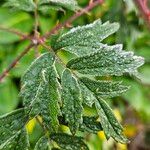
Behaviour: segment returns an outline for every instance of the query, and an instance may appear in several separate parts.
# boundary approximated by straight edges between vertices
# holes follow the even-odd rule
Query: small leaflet
[[[73,52],[77,53],[77,52],[76,48],[74,52],[73,48],[74,47],[79,46],[83,47],[81,46],[91,47],[90,45],[94,43],[96,43],[93,45],[95,45],[100,42],[104,39],[108,37],[110,35],[116,32],[119,28],[119,24],[117,23],[111,23],[107,22],[103,24],[102,25],[100,18],[92,23],[84,26],[79,26],[75,28],[72,29],[58,38],[55,45],[53,45],[53,49],[56,50],[64,48],[69,50],[70,48],[70,52]],[[82,49],[79,50],[82,52]]]
[[[61,149],[66,150],[89,150],[88,146],[86,145],[81,137],[69,135],[64,133],[59,133],[57,134],[52,134],[50,137],[52,140],[56,142]]]
[[[62,79],[62,96],[63,106],[62,111],[65,117],[65,121],[67,122],[70,129],[73,135],[78,130],[79,124],[83,123],[82,122],[82,109],[83,111],[82,105],[81,92],[79,88],[79,86],[76,79],[68,69],[67,69],[63,72]]]
[[[96,52],[89,55],[84,56],[76,58],[73,59],[68,62],[67,67],[73,70],[75,70],[83,74],[87,74],[95,76],[106,76],[111,75],[120,76],[124,74],[124,73],[128,73],[132,75],[136,75],[137,73],[137,68],[139,68],[144,63],[144,59],[142,57],[133,55],[133,52],[128,52],[121,50],[121,49],[120,45],[116,45],[114,46],[106,46],[102,48],[98,49],[100,50]]]
[[[29,145],[26,131],[24,127],[27,121],[28,121],[28,116],[27,118],[24,109],[19,109],[7,114],[0,116],[0,150],[14,149],[19,150],[21,148],[22,150],[26,150]],[[16,144],[17,142],[17,146]]]
[[[58,75],[57,74],[54,64],[55,64],[55,59],[53,55],[49,53],[45,53],[34,61],[26,72],[22,78],[21,83],[22,83],[22,87],[20,95],[22,97],[24,105],[26,109],[26,113],[30,113],[29,114],[31,118],[37,116],[37,115],[41,115],[43,122],[47,128],[51,131],[57,131],[59,123],[57,118],[60,112],[59,105],[60,99],[59,90],[60,86],[57,80]]]

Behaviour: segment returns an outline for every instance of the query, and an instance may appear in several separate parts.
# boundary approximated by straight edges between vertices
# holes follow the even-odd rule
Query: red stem
[[[98,5],[103,3],[104,0],[96,0],[90,3],[89,4],[89,5],[80,11],[76,13],[71,17],[63,23],[56,25],[52,30],[45,34],[42,38],[45,39],[52,35],[53,34],[54,34],[59,30],[64,27],[68,27],[66,26],[72,23],[72,22],[82,15],[88,12]]]
[[[34,28],[34,37],[37,43],[37,45],[35,42],[35,47],[34,45],[35,51],[35,57],[38,57],[40,54],[38,50],[38,46],[39,36],[38,28],[39,26],[38,13],[38,0],[33,1],[35,2],[35,7],[36,5],[34,12],[34,17],[35,21]]]
[[[134,0],[135,3],[139,9],[145,20],[149,28],[150,28],[150,8],[149,10],[148,6],[147,2],[148,4],[147,0]]]
[[[15,67],[15,66],[22,57],[33,47],[33,44],[30,44],[24,51],[23,50],[21,54],[20,52],[20,54],[8,67],[0,76],[0,83],[4,77],[7,76],[8,72],[13,68]]]
[[[22,34],[24,33],[17,31],[19,30],[13,29],[12,29],[0,26],[0,30],[7,31],[5,32],[10,32],[17,35],[23,39],[27,39],[31,40],[31,37],[26,34]]]

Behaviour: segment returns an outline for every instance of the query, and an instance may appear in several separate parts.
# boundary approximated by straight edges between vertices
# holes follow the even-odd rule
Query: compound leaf
[[[76,79],[68,69],[67,69],[63,72],[62,79],[62,94],[63,106],[62,110],[65,117],[65,120],[68,124],[72,133],[75,134],[75,133],[82,121],[82,104],[81,93],[79,87],[79,86]]]
[[[67,134],[61,133],[57,133],[59,134],[52,134],[50,138],[57,143],[60,148],[64,150],[89,150],[89,149],[82,139],[81,137],[73,136]]]
[[[24,128],[25,125],[28,120],[28,118],[25,113],[24,109],[19,109],[17,110],[16,110],[10,113],[4,115],[0,117],[0,149],[4,150],[4,148],[7,149],[8,145],[12,147],[12,146],[17,148],[18,149],[15,145],[15,144],[17,141],[17,139],[19,144],[18,147],[20,147],[22,143],[19,142],[21,137],[23,141],[26,146],[27,146],[27,141],[25,137],[24,138],[25,132],[22,128]]]
[[[67,67],[71,69],[76,70],[81,73],[83,74],[87,74],[97,76],[101,76],[114,75],[119,76],[125,73],[127,73],[135,75],[137,74],[137,68],[143,65],[144,61],[142,57],[135,56],[134,57],[133,52],[128,52],[121,50],[121,49],[120,45],[116,45],[114,46],[105,46],[99,49],[100,50],[96,52],[89,55],[84,56],[72,59],[72,60],[68,62]]]
[[[103,99],[99,99],[99,101],[97,98],[97,101],[95,103],[96,108],[98,113],[100,117],[100,121],[105,134],[107,139],[109,139],[111,137],[117,141],[118,142],[122,143],[126,143],[128,142],[128,138],[127,140],[122,133],[123,131],[123,129],[119,122],[118,122],[111,109],[108,105]]]
[[[37,114],[41,115],[43,119],[43,123],[44,123],[46,127],[52,131],[56,131],[58,127],[58,121],[57,117],[59,113],[59,107],[58,103],[60,100],[59,92],[58,92],[60,87],[58,82],[57,79],[57,74],[54,65],[55,60],[53,56],[49,53],[46,53],[41,56],[33,62],[27,71],[22,78],[22,85],[21,94],[20,94],[23,99],[24,105],[27,109],[27,113],[29,113],[31,117],[35,117]]]
[[[21,10],[29,12],[34,11],[35,7],[35,5],[33,1],[34,0],[6,0],[6,1],[3,6],[6,7],[10,7],[14,9],[15,10]]]
[[[68,32],[59,37],[56,41],[56,43],[57,44],[53,45],[53,49],[57,50],[58,49],[65,48],[67,51],[67,47],[69,51],[69,49],[74,53],[74,49],[72,49],[72,51],[70,47],[79,46],[87,46],[87,47],[93,43],[98,43],[104,39],[118,30],[119,26],[119,24],[117,23],[111,23],[107,22],[103,24],[102,24],[100,19],[99,19],[94,22],[88,25],[84,26],[80,26],[72,29]],[[77,53],[76,49],[75,52],[76,53]]]
[[[85,131],[91,133],[95,133],[95,135],[98,131],[103,130],[101,125],[99,121],[97,121],[98,117],[94,117],[96,116],[92,117],[84,116],[83,119],[83,123],[80,125],[79,130],[81,131]]]
[[[76,0],[40,0],[39,3],[39,9],[42,9],[42,7],[47,7],[48,9],[48,6],[51,8],[55,9],[55,7],[58,11],[59,9],[62,10],[64,8],[75,11],[79,9],[79,7]]]

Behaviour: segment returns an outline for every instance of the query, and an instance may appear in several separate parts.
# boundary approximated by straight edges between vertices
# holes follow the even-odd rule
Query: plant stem
[[[0,26],[0,30],[6,31],[11,33],[15,34],[20,37],[24,40],[24,39],[28,39],[31,40],[31,37],[30,36],[19,31],[15,29],[12,29]]]
[[[75,13],[75,14],[63,23],[57,25],[50,31],[45,34],[42,38],[45,39],[52,35],[53,34],[54,34],[59,30],[64,27],[67,27],[68,24],[70,24],[79,17],[84,14],[88,12],[98,5],[103,3],[105,1],[103,0],[96,0],[94,1],[89,3],[89,5],[80,11]]]
[[[34,12],[35,25],[34,26],[34,33],[35,37],[38,37],[38,25],[39,27],[38,18],[38,13],[37,4],[37,0],[35,0],[35,7],[36,5]]]
[[[34,17],[35,21],[34,28],[34,39],[36,39],[32,42],[35,42],[35,47],[34,45],[35,51],[35,57],[38,57],[40,55],[38,49],[38,43],[39,39],[38,41],[39,37],[38,26],[39,26],[38,15],[38,5],[37,7],[38,0],[35,0],[35,7],[36,5],[34,12]]]
[[[22,57],[35,45],[31,44],[23,51],[22,50],[22,54],[21,52],[20,54],[8,67],[0,76],[0,83],[4,77],[6,77],[10,70],[15,67],[15,66]]]

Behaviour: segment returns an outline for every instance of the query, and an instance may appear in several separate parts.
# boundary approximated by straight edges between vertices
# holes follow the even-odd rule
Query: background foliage
[[[99,132],[95,135],[85,134],[86,140],[88,144],[93,150],[108,149],[116,148],[119,149],[133,149],[139,147],[138,143],[140,142],[140,146],[146,149],[150,147],[148,143],[148,139],[150,139],[149,123],[150,121],[150,77],[150,49],[150,35],[148,30],[143,20],[139,16],[136,8],[132,1],[128,0],[124,1],[122,0],[118,1],[106,0],[102,6],[99,6],[92,10],[92,11],[89,15],[85,15],[74,21],[73,26],[87,24],[92,22],[98,18],[101,18],[103,23],[108,20],[113,21],[119,22],[121,26],[118,32],[109,38],[107,38],[104,42],[111,44],[120,43],[124,43],[124,49],[133,50],[135,54],[140,55],[144,57],[146,62],[145,65],[140,68],[140,73],[141,81],[135,78],[127,77],[122,78],[128,85],[132,85],[129,91],[121,97],[113,98],[113,100],[109,102],[112,107],[116,115],[125,127],[125,133],[127,137],[131,139],[131,143],[127,145],[116,144],[111,140],[107,143],[103,133],[104,132]],[[31,62],[34,60],[35,56],[34,50],[28,53],[25,57],[21,59],[20,63],[12,70],[7,78],[3,82],[0,86],[0,114],[4,114],[22,106],[22,100],[18,98],[18,94],[20,89],[20,78]],[[22,40],[13,34],[4,31],[0,31],[0,73],[12,62],[12,60],[16,57],[18,53],[28,45],[28,41],[19,42]],[[28,14],[28,13],[9,10],[5,8],[0,7],[0,21],[1,25],[18,29],[24,32],[28,32],[32,33],[33,23],[33,14]],[[43,35],[46,32],[51,28],[59,21],[63,21],[74,13],[70,11],[65,12],[61,11],[57,12],[54,10],[50,10],[47,12],[41,11],[39,20],[41,25],[40,31]],[[28,131],[30,135],[30,140],[31,146],[34,146],[36,142],[41,135],[42,130],[39,131],[40,127],[35,120],[31,120],[27,125]],[[60,52],[59,54],[63,57],[64,61],[70,60],[70,54],[66,52]],[[89,0],[77,0],[81,6],[86,6]],[[85,114],[93,111],[91,108],[87,108]],[[68,129],[64,126],[61,130],[66,130],[68,133]],[[142,135],[144,135],[144,139],[143,140]],[[43,50],[41,47],[41,53]]]

